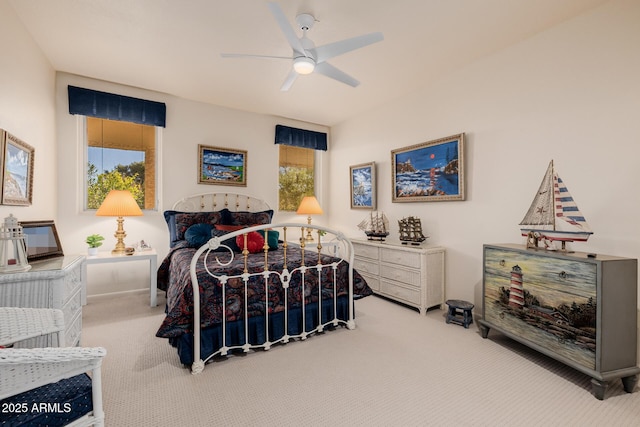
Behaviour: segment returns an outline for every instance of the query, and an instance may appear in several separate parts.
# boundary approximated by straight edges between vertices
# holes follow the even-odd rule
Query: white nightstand
[[[150,270],[149,269],[150,278],[150,306],[153,307],[157,306],[157,254],[154,248],[146,251],[138,251],[131,255],[112,255],[110,251],[99,252],[97,256],[87,256],[83,268],[85,269],[83,277],[86,277],[86,264],[98,264],[124,262],[149,260]]]

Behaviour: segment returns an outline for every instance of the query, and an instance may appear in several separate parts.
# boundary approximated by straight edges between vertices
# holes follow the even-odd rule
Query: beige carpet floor
[[[149,308],[147,294],[131,294],[91,299],[83,309],[83,346],[106,346],[108,353],[103,364],[103,387],[107,426],[435,426],[466,425],[495,426],[640,426],[640,392],[625,393],[619,381],[612,382],[603,402],[591,395],[590,378],[547,357],[540,355],[494,331],[484,340],[474,324],[468,329],[444,322],[444,311],[433,310],[423,317],[413,310],[374,296],[356,302],[357,330],[342,328],[271,349],[228,358],[207,365],[203,373],[194,376],[180,364],[176,353],[166,340],[154,337],[163,316],[164,298],[159,298],[160,307]]]

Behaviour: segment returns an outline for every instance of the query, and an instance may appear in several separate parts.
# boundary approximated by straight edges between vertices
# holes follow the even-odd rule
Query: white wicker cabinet
[[[31,270],[21,273],[10,273],[0,274],[0,306],[32,308],[54,308],[63,310],[65,325],[65,345],[70,346],[78,346],[81,338],[82,320],[82,293],[85,281],[82,271],[84,256],[67,256],[33,262]],[[54,345],[51,336],[44,336],[22,342],[24,347],[45,347]]]
[[[354,248],[354,267],[365,279],[375,293],[416,308],[424,315],[429,308],[443,305],[445,300],[444,263],[445,248],[425,245],[411,246],[390,242],[380,242],[364,240],[352,240]]]

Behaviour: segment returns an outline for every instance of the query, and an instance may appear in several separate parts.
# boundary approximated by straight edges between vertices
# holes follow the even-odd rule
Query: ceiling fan
[[[296,17],[296,22],[302,31],[302,37],[298,37],[278,4],[274,2],[269,2],[268,6],[290,45],[293,51],[291,56],[287,57],[279,56],[243,54],[220,54],[224,58],[238,58],[242,57],[253,58],[271,58],[292,60],[293,67],[281,87],[281,91],[289,90],[299,75],[318,73],[346,84],[353,87],[358,86],[360,82],[337,68],[326,62],[329,59],[348,52],[383,40],[383,34],[379,32],[370,33],[317,47],[307,36],[307,31],[312,28],[316,20],[311,14],[301,14]]]

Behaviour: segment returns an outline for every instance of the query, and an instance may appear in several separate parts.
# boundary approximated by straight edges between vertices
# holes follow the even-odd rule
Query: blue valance
[[[281,125],[276,125],[275,136],[275,144],[280,144],[326,151],[327,149],[327,134],[325,133],[289,127]]]
[[[72,86],[68,86],[69,108],[69,113],[120,121],[125,121],[145,125],[166,127],[166,104],[162,103],[103,92]]]

